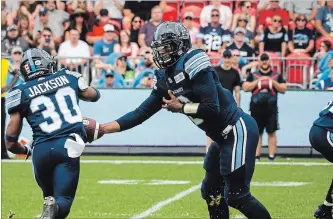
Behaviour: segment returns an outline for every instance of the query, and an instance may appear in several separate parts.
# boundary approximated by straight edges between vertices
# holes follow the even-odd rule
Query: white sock
[[[330,203],[325,200],[324,203],[325,206],[333,207],[333,203]]]

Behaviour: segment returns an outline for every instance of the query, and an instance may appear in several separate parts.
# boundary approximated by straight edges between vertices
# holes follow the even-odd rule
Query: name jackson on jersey
[[[51,90],[59,88],[69,84],[70,83],[66,76],[59,76],[59,77],[43,82],[28,88],[30,92],[28,95],[32,98],[38,95],[40,95],[46,93]],[[40,78],[43,79],[45,78]]]

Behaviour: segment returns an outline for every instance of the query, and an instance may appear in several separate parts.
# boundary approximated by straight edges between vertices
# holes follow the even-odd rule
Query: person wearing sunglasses
[[[280,16],[276,15],[272,17],[272,25],[266,28],[263,33],[260,40],[259,47],[259,54],[262,54],[264,51],[277,53],[281,55],[281,57],[285,57],[287,52],[287,45],[288,41],[289,41],[287,32],[282,25],[282,20]]]
[[[196,44],[196,38],[199,32],[199,30],[196,26],[195,28],[193,20],[194,18],[194,14],[191,12],[186,12],[184,15],[183,22],[182,22],[185,27],[186,27],[190,34],[192,44]]]
[[[250,1],[241,1],[239,4],[239,9],[237,12],[237,7],[233,18],[233,23],[232,21],[231,31],[234,31],[237,26],[239,26],[240,19],[241,20],[245,22],[246,22],[246,29],[247,29],[253,33],[255,31],[256,23],[256,18],[252,11],[252,5]]]
[[[301,14],[303,15],[308,22],[308,28],[311,23],[312,28],[315,24],[315,19],[319,6],[316,0],[299,1],[295,0],[297,1],[287,1],[285,9],[288,11],[290,18],[290,20],[295,21],[296,21],[298,15]]]
[[[55,56],[57,53],[57,48],[59,47],[57,43],[55,41],[54,43],[52,32],[50,28],[46,27],[42,30],[41,37],[39,43],[39,44],[37,47],[44,50],[53,56]]]
[[[280,7],[280,1],[278,0],[267,0],[269,1],[269,8],[262,11],[259,15],[257,33],[258,31],[259,36],[262,34],[265,28],[272,25],[274,20],[273,17],[276,16],[280,16],[282,26],[287,30],[288,30],[289,21],[289,16],[288,12]]]
[[[26,40],[22,37],[19,36],[19,34],[17,26],[14,24],[7,27],[7,34],[5,38],[1,43],[1,51],[2,55],[10,55],[11,53],[12,48],[16,47],[17,46],[21,47],[23,50],[24,51],[28,49],[29,48],[29,44],[27,40]]]
[[[212,22],[212,17],[213,9],[217,9],[218,10],[220,14],[219,18],[219,22],[225,30],[226,29],[230,29],[231,27],[232,21],[232,17],[233,15],[231,10],[230,7],[225,5],[221,4],[221,0],[212,0],[210,5],[205,6],[201,11],[200,16],[200,26],[203,27],[207,26],[208,24]],[[225,3],[230,1],[226,0],[228,1],[224,1]]]
[[[289,30],[288,35],[289,40],[288,44],[288,48],[291,53],[312,53],[314,48],[314,40],[312,31],[306,27],[307,21],[305,15],[297,15],[295,19],[296,25],[296,26],[293,30]]]
[[[139,45],[138,42],[139,33],[141,26],[142,21],[140,17],[138,16],[134,16],[131,21],[130,36],[130,42],[137,43],[135,44]]]
[[[228,30],[222,28],[219,17],[220,17],[220,11],[217,9],[213,9],[211,13],[211,23],[208,24],[208,26],[200,28],[200,32],[197,36],[197,43],[199,47],[203,49],[207,52],[222,52],[222,51],[232,39],[232,33]]]

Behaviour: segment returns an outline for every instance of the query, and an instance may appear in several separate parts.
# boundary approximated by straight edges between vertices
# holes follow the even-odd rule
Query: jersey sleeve
[[[8,114],[11,114],[17,112],[22,112],[23,107],[22,106],[23,102],[22,99],[22,94],[23,94],[21,89],[17,87],[12,88],[7,94],[6,99],[6,106]]]
[[[67,70],[65,71],[67,75],[69,75],[77,80],[77,83],[79,91],[82,92],[86,91],[88,88],[89,87],[88,84],[81,74],[77,72]]]
[[[212,67],[211,62],[210,64],[210,59],[206,53],[202,50],[194,50],[190,52],[185,59],[184,63],[184,67],[185,71],[188,75],[191,81],[199,72],[208,67]]]

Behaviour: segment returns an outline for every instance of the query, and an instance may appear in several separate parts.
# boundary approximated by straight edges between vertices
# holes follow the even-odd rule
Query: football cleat
[[[314,213],[314,217],[317,219],[333,219],[332,212],[332,208],[331,206],[327,206],[323,204],[321,206],[320,204],[318,208]]]
[[[43,211],[41,215],[40,219],[55,219],[57,215],[58,211],[58,205],[57,205],[54,197],[50,196],[49,196],[44,199],[44,204]]]

